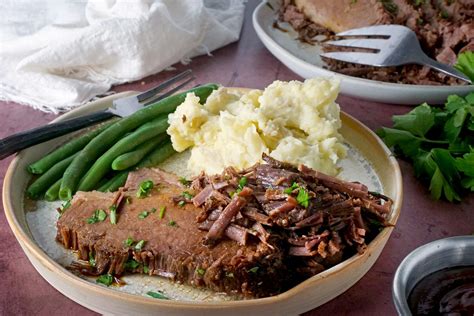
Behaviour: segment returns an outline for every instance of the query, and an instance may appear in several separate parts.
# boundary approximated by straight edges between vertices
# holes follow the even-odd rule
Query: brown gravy
[[[422,279],[414,288],[409,295],[408,302],[411,312],[415,315],[474,315],[474,266],[465,266],[461,267],[457,267],[440,270],[429,275]]]

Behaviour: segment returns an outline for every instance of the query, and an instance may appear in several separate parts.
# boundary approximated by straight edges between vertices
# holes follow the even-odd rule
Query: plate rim
[[[218,309],[230,309],[238,307],[252,307],[275,303],[281,303],[295,296],[313,283],[339,272],[358,262],[361,256],[356,254],[340,263],[302,282],[288,290],[278,295],[263,298],[231,301],[210,301],[206,302],[174,300],[159,300],[149,297],[110,289],[83,279],[77,276],[55,261],[23,230],[19,221],[13,210],[14,206],[10,194],[14,187],[12,181],[14,172],[24,155],[23,151],[16,155],[9,165],[5,175],[2,194],[4,210],[9,226],[22,248],[26,247],[33,256],[48,270],[53,271],[71,284],[82,287],[104,298],[108,297],[117,299],[134,301],[140,304],[155,307],[165,307],[174,310]],[[386,242],[384,238],[391,234],[400,215],[403,196],[403,186],[402,177],[399,165],[396,159],[382,141],[372,130],[350,115],[341,111],[341,119],[352,121],[374,139],[387,155],[391,165],[395,170],[395,183],[397,196],[391,197],[394,201],[393,208],[393,215],[389,222],[394,225],[383,229],[367,247],[367,251],[381,242]],[[51,123],[74,117],[93,110],[95,102],[91,102],[72,110],[54,119]],[[100,99],[99,102],[103,102],[105,107],[106,102],[121,97],[139,93],[135,91],[125,91]],[[45,278],[35,265],[32,264],[44,279]],[[242,90],[252,90],[248,88],[236,88]],[[58,289],[55,285],[50,283],[54,288]],[[76,302],[76,300],[66,295]]]

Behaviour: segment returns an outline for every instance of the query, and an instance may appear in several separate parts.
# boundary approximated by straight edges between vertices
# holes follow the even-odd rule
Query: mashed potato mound
[[[204,105],[199,104],[199,98],[192,93],[188,94],[185,100],[169,117],[169,127],[167,132],[171,137],[173,147],[179,152],[191,148],[191,156],[188,162],[188,167],[195,175],[203,170],[210,174],[221,173],[225,167],[232,166],[238,169],[244,169],[260,161],[264,152],[277,159],[295,164],[303,164],[331,175],[335,175],[339,172],[336,166],[337,161],[345,155],[345,149],[342,143],[342,136],[337,132],[341,126],[339,105],[335,102],[339,89],[339,81],[335,79],[313,78],[304,82],[294,81],[287,82],[275,81],[263,91],[255,90],[243,93],[231,88],[220,88],[211,94]]]

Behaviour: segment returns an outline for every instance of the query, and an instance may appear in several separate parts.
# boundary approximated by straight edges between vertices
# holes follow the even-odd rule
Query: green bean
[[[120,172],[116,175],[108,182],[102,187],[97,190],[104,192],[108,191],[111,192],[116,191],[116,190],[124,185],[127,179],[129,172],[137,169],[155,166],[164,161],[176,152],[173,148],[169,138],[161,143],[157,148],[141,161],[140,161],[136,167]]]
[[[146,168],[155,166],[164,161],[171,156],[176,153],[176,152],[172,146],[171,142],[168,138],[157,148],[152,152],[143,160],[138,164],[136,169],[142,168]]]
[[[145,124],[129,135],[121,139],[117,142],[100,157],[96,161],[80,181],[78,188],[81,191],[89,191],[93,189],[103,176],[105,176],[111,169],[111,165],[114,159],[118,157],[118,156],[131,150],[136,146],[165,132],[169,125],[167,119],[167,115],[162,115],[154,120]]]
[[[105,192],[113,192],[124,185],[127,179],[129,172],[128,170],[125,170],[118,173],[102,186],[97,189],[98,191]]]
[[[111,175],[112,176],[108,175],[100,180],[96,185],[93,190],[98,190],[98,188],[102,187],[104,185],[109,182],[110,178],[114,176],[115,176],[116,172],[115,172]]]
[[[114,180],[118,175],[120,173],[116,173],[113,177],[109,179],[104,183],[97,188],[96,190],[102,192],[107,192],[107,188],[111,185]],[[123,170],[122,172],[124,172]]]
[[[78,154],[77,153],[57,163],[38,178],[27,188],[27,193],[30,198],[36,199],[40,197],[42,193],[43,193],[53,184],[62,177],[63,173],[73,160]]]
[[[61,199],[66,200],[70,199],[76,190],[81,179],[87,170],[97,159],[101,155],[113,144],[125,134],[143,124],[162,114],[168,114],[174,111],[178,105],[184,101],[187,93],[192,92],[200,98],[200,102],[204,103],[213,90],[217,89],[217,85],[211,84],[205,86],[201,86],[179,94],[173,95],[141,109],[133,114],[118,121],[98,135],[87,144],[67,169],[64,174],[59,195]]]
[[[35,174],[43,174],[55,164],[60,161],[76,153],[80,150],[95,137],[104,130],[114,122],[109,121],[109,122],[102,124],[97,128],[68,142],[45,156],[39,160],[35,162],[30,164],[27,168],[30,173]],[[116,118],[111,120],[116,121]]]
[[[54,201],[58,199],[59,191],[62,178],[58,180],[46,191],[46,192],[44,196],[47,201]]]
[[[112,169],[120,171],[121,170],[125,170],[137,164],[160,143],[165,139],[170,137],[166,133],[162,133],[164,134],[159,135],[153,139],[143,143],[137,146],[134,150],[121,155],[114,159],[112,163]]]

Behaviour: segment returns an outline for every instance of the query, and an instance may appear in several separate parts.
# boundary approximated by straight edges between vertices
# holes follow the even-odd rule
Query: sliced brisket
[[[206,287],[220,292],[241,293],[247,296],[258,297],[276,294],[284,290],[287,274],[282,258],[284,253],[274,244],[271,248],[256,238],[247,242],[245,246],[229,239],[224,239],[211,248],[202,244],[207,232],[199,229],[195,219],[200,210],[191,204],[186,204],[182,207],[176,205],[173,198],[184,192],[182,187],[177,185],[173,176],[156,169],[143,169],[130,175],[126,187],[125,199],[118,208],[118,218],[116,226],[111,224],[109,207],[115,202],[118,193],[78,192],[74,197],[70,206],[59,219],[57,225],[58,230],[57,239],[67,248],[78,250],[79,257],[83,260],[88,260],[90,255],[95,258],[97,272],[120,275],[126,271],[133,272],[142,272],[146,266],[150,275],[163,276],[182,283]],[[141,199],[136,197],[134,191],[143,180],[153,180],[156,187],[148,197]],[[108,216],[104,221],[88,225],[87,220],[98,209],[105,210]],[[241,228],[232,225],[227,233],[236,239],[242,238]],[[144,240],[144,245],[140,250],[134,249],[139,240]],[[163,207],[167,208],[163,218],[159,218],[159,210]],[[145,211],[149,211],[149,215],[142,219],[138,216]],[[129,238],[135,242],[128,247],[125,241]]]

